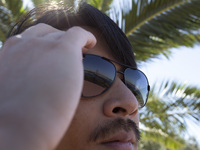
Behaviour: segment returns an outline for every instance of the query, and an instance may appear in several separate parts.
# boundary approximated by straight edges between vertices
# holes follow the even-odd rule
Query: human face
[[[138,132],[137,128],[139,124],[138,105],[137,101],[135,97],[132,93],[124,84],[121,80],[120,74],[118,74],[112,86],[108,91],[101,95],[93,98],[81,98],[81,99],[74,117],[69,128],[57,149],[58,150],[137,150]],[[109,49],[104,40],[98,38],[98,33],[91,29],[87,29],[90,31],[97,37],[97,44],[94,48],[90,49],[87,53],[102,56],[114,60],[113,56],[109,53]],[[121,65],[115,64],[117,70],[121,70]]]

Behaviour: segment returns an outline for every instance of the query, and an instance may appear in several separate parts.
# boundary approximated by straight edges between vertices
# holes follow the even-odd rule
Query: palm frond
[[[54,4],[52,5],[63,4],[69,6],[74,6],[75,2],[75,0],[63,0],[65,1],[59,0],[30,0],[33,2],[34,6],[35,7],[42,6],[46,4]]]
[[[114,0],[80,0],[80,2],[85,2],[93,6],[99,10],[105,13],[109,10],[110,10],[110,6],[113,1]]]
[[[31,0],[33,3],[35,8],[36,7],[39,5],[43,4],[47,2],[47,0]]]
[[[178,84],[174,82],[172,82],[166,81],[162,83],[160,87],[156,87],[155,85],[151,91],[147,106],[142,109],[141,108],[140,119],[141,123],[146,127],[150,129],[155,129],[160,131],[171,137],[173,137],[177,135],[183,135],[187,130],[187,124],[186,120],[188,119],[194,123],[199,124],[200,122],[200,106],[199,108],[200,102],[200,89],[190,86],[183,84]]]
[[[118,22],[122,28],[125,32],[132,44],[137,61],[144,61],[150,58],[154,58],[161,54],[166,55],[164,56],[169,57],[170,53],[170,48],[182,46],[188,46],[192,47],[196,43],[200,41],[200,13],[199,9],[200,5],[200,0],[157,0],[159,1],[151,0],[132,0],[132,10],[127,13],[122,11],[122,16],[117,16],[118,20],[123,20]]]
[[[181,139],[173,137],[173,138],[165,133],[162,132],[162,131],[154,129],[143,129],[142,131],[141,129],[141,134],[143,142],[144,141],[151,141],[161,144],[165,147],[171,150],[176,150],[181,149],[184,145],[183,141]]]
[[[8,33],[11,28],[16,22],[19,17],[27,11],[23,8],[23,4],[22,0],[0,0],[0,15],[1,13],[0,22],[0,41],[4,42],[6,39]]]

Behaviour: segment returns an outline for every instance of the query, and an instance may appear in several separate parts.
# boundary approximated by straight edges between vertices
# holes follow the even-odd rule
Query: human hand
[[[96,39],[91,33],[79,27],[73,27],[66,31],[61,31],[44,24],[39,24],[30,28],[21,34],[10,38],[5,43],[0,54],[0,134],[0,139],[5,139],[0,141],[0,149],[22,149],[36,150],[54,149],[68,127],[77,107],[81,93],[83,81],[83,76],[82,53],[86,52],[96,44]]]

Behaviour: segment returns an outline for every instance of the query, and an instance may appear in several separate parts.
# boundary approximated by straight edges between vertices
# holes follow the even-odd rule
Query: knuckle
[[[42,28],[46,28],[51,27],[51,26],[44,23],[39,23],[37,24],[33,27]]]
[[[78,26],[73,26],[75,27],[71,27],[71,28],[66,31],[68,32],[83,32],[84,30],[84,29]]]
[[[6,41],[11,42],[19,41],[21,36],[20,34],[16,35],[11,37]]]
[[[42,31],[43,29],[54,28],[52,27],[51,26],[44,23],[39,23],[37,24],[32,26],[27,29],[26,29],[24,33],[29,32],[27,33],[31,32],[35,32],[38,28],[39,29]]]
[[[84,39],[82,38],[87,36],[87,34],[86,30],[85,30],[82,28],[78,26],[75,26],[67,30],[66,35],[66,36],[70,37],[69,39],[70,41],[70,39],[74,41],[72,42],[76,42],[80,40],[80,39]]]
[[[4,46],[5,47],[7,47],[13,45],[21,40],[21,35],[19,34],[11,37],[10,37],[5,41]]]

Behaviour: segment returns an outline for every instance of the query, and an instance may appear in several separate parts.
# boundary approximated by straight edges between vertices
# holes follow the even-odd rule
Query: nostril
[[[115,107],[112,112],[114,113],[125,112],[126,112],[126,110],[120,107]]]

